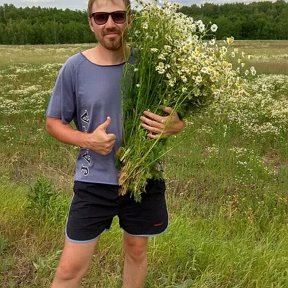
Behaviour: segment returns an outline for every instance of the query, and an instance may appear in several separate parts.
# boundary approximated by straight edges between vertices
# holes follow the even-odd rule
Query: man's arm
[[[180,120],[179,116],[176,111],[172,110],[174,109],[170,107],[166,107],[162,110],[168,114],[167,116],[161,116],[156,114],[149,111],[144,111],[144,115],[140,117],[140,118],[142,122],[142,127],[149,131],[147,137],[155,139],[160,137],[164,137],[177,134],[183,130],[185,126],[185,122],[181,119]]]
[[[91,133],[85,133],[77,130],[73,128],[68,124],[64,124],[61,119],[47,117],[46,124],[46,128],[47,132],[58,140],[64,143],[92,150],[102,155],[106,155],[111,152],[115,143],[116,138],[115,134],[107,134],[106,131],[107,127],[111,124],[111,118],[107,117],[106,121],[101,124]]]

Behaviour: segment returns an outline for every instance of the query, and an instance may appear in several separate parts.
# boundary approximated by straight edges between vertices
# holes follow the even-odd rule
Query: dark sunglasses
[[[121,24],[125,23],[126,19],[126,11],[115,11],[110,13],[106,12],[96,12],[92,13],[90,17],[93,17],[94,21],[97,25],[103,25],[108,21],[110,14],[111,16],[113,21],[117,24]]]

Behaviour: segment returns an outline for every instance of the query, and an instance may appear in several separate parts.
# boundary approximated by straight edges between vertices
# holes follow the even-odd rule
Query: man
[[[118,215],[120,226],[124,230],[123,243],[125,255],[123,277],[123,288],[137,288],[143,287],[147,269],[147,249],[148,237],[163,232],[167,226],[167,212],[165,198],[165,183],[161,180],[149,180],[144,194],[141,203],[136,203],[131,195],[119,196],[118,176],[119,172],[115,166],[115,155],[121,144],[122,131],[121,114],[121,100],[120,81],[127,53],[130,53],[123,36],[130,23],[130,0],[89,0],[88,6],[89,24],[98,41],[96,47],[70,57],[59,73],[47,112],[46,130],[57,139],[62,142],[81,147],[77,161],[75,173],[74,194],[69,213],[66,229],[66,238],[61,258],[51,288],[68,288],[79,287],[82,279],[88,268],[99,236],[105,229],[109,229],[114,216]],[[167,106],[164,110],[169,116],[159,116],[146,110],[141,118],[143,128],[148,130],[148,137],[154,138],[160,135],[171,135],[180,132],[184,125],[176,113],[171,113],[172,109]],[[76,123],[76,129],[69,125],[72,120]]]

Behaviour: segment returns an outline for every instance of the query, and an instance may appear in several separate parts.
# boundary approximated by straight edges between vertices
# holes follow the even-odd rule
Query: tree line
[[[206,24],[210,22],[217,24],[218,28],[216,35],[217,39],[222,39],[233,35],[235,38],[240,40],[251,39],[264,39],[269,40],[278,39],[284,40],[288,39],[288,3],[283,0],[278,0],[273,3],[269,1],[253,2],[249,4],[239,3],[216,5],[217,4],[206,3],[201,6],[193,5],[189,7],[181,7],[181,12],[196,19],[200,19]]]
[[[88,26],[86,11],[74,11],[67,9],[65,10],[53,8],[43,8],[39,7],[25,8],[18,8],[13,5],[4,4],[3,6],[0,6],[0,44],[47,44],[70,43],[90,43],[95,39]]]
[[[72,43],[87,43],[94,42],[95,39],[88,26],[86,11],[75,11],[67,9],[45,8],[37,7],[27,8],[18,8],[13,5],[3,4],[0,8],[0,44],[49,44]],[[197,20],[201,19],[206,24],[213,23],[217,24],[218,28],[216,35],[216,39],[222,39],[233,35],[235,39],[288,39],[288,3],[283,0],[278,0],[275,2],[255,2],[248,4],[240,3],[224,4],[220,5],[216,4],[206,3],[200,6],[194,5],[180,7],[181,12]]]

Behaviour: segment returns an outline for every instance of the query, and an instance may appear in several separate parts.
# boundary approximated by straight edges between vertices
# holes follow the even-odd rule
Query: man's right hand
[[[88,133],[87,136],[87,144],[87,148],[92,150],[102,155],[108,155],[112,150],[114,146],[116,139],[116,135],[112,133],[107,133],[106,130],[111,123],[111,118],[107,117],[106,121],[99,125],[92,133]]]
[[[111,124],[111,118],[107,117],[106,121],[101,124],[91,133],[86,133],[75,129],[68,124],[64,124],[61,119],[57,118],[52,118],[48,117],[46,121],[46,128],[47,132],[60,141],[68,144],[83,148],[90,149],[102,155],[106,155],[111,152],[115,143],[116,135],[111,133],[111,134],[106,132],[107,127]]]

